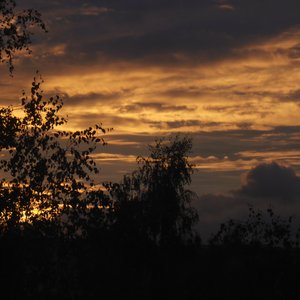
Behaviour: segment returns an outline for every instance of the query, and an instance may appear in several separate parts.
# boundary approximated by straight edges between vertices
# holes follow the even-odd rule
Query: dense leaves
[[[102,135],[106,131],[99,125],[80,131],[71,132],[58,130],[57,127],[65,124],[67,120],[58,115],[63,104],[59,96],[47,98],[44,97],[40,87],[41,83],[34,80],[32,84],[30,98],[24,93],[21,100],[23,109],[23,116],[19,117],[15,114],[13,108],[5,108],[0,111],[0,117],[1,133],[3,137],[0,149],[4,155],[0,162],[0,168],[6,175],[0,183],[0,221],[3,226],[18,226],[20,222],[29,223],[43,220],[47,221],[52,220],[61,221],[65,219],[66,226],[72,224],[72,231],[76,232],[79,221],[85,218],[85,214],[91,210],[100,208],[99,197],[103,194],[100,190],[91,192],[94,182],[91,175],[99,172],[95,162],[90,155],[96,148],[97,144],[105,145]]]
[[[192,143],[191,139],[185,137],[181,138],[177,136],[166,140],[160,140],[156,142],[154,146],[149,146],[150,155],[147,157],[138,157],[137,161],[139,165],[138,169],[130,175],[126,175],[121,184],[110,184],[106,185],[113,199],[116,212],[117,224],[122,230],[122,232],[126,232],[125,227],[131,233],[138,230],[140,235],[148,236],[151,240],[161,245],[166,245],[177,240],[182,240],[194,237],[194,232],[192,228],[198,217],[196,211],[191,205],[191,201],[197,196],[185,187],[190,184],[193,168],[188,159],[189,152],[191,151]]]

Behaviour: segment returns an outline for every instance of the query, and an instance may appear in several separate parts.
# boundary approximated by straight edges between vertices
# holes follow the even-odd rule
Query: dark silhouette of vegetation
[[[107,192],[95,188],[91,174],[99,172],[92,158],[92,153],[98,144],[106,144],[101,136],[106,132],[100,125],[76,132],[57,130],[67,122],[59,113],[63,103],[59,96],[46,98],[41,90],[41,83],[35,79],[32,83],[31,92],[29,98],[24,93],[22,98],[23,116],[17,116],[13,107],[3,108],[0,112],[1,152],[3,156],[0,162],[0,168],[4,174],[0,187],[0,233],[2,261],[6,284],[12,283],[13,288],[7,290],[9,298],[41,298],[64,297],[68,299],[94,299],[98,292],[99,279],[106,289],[112,290],[113,300],[124,292],[134,295],[140,295],[145,298],[158,294],[163,287],[158,279],[164,272],[161,265],[167,257],[170,268],[180,253],[184,254],[191,245],[193,236],[192,226],[196,220],[196,212],[190,206],[193,194],[184,188],[191,180],[192,167],[188,160],[188,154],[192,145],[190,139],[177,137],[168,141],[162,140],[150,147],[150,156],[146,158],[138,157],[139,169],[131,175],[125,176],[121,184],[106,184]],[[129,286],[127,276],[136,282],[137,286]],[[7,256],[14,265],[6,264]],[[97,274],[94,278],[88,274]],[[168,253],[167,248],[175,254]],[[110,280],[115,277],[114,284]],[[99,274],[98,269],[105,273]],[[153,283],[155,288],[151,291]]]
[[[13,107],[0,108],[0,169],[3,175],[0,185],[0,260],[1,296],[5,299],[97,299],[101,298],[112,299],[129,298],[150,299],[297,299],[300,295],[298,280],[300,273],[299,233],[292,234],[292,218],[284,219],[267,209],[267,215],[250,207],[248,219],[240,221],[231,220],[223,224],[207,245],[200,243],[200,238],[193,229],[198,217],[197,213],[190,203],[197,196],[185,187],[191,183],[193,168],[188,156],[192,148],[192,139],[180,136],[159,140],[149,148],[149,157],[137,157],[138,169],[118,183],[107,183],[101,188],[95,186],[92,176],[99,172],[92,155],[98,144],[105,145],[103,135],[106,131],[100,124],[75,132],[58,130],[67,120],[59,115],[64,102],[57,96],[48,98],[43,95],[40,81],[33,79],[29,98],[24,92],[21,100],[22,114]],[[40,15],[35,9],[16,13],[16,5],[14,0],[2,0],[0,4],[0,61],[8,63],[10,74],[13,70],[13,59],[16,51],[23,50],[30,52],[31,34],[29,29],[33,26],[46,30]]]
[[[284,220],[268,209],[266,220],[263,213],[250,208],[248,220],[243,221],[230,221],[221,227],[209,244],[202,244],[193,227],[197,220],[197,214],[190,204],[196,196],[185,187],[190,183],[193,169],[188,157],[192,147],[191,138],[177,136],[156,141],[154,145],[149,147],[149,157],[137,157],[138,168],[132,174],[126,175],[120,183],[106,183],[103,188],[95,187],[92,176],[98,169],[92,157],[97,144],[104,145],[103,135],[106,131],[100,124],[85,130],[72,132],[57,129],[67,121],[59,114],[64,102],[58,97],[46,98],[41,90],[41,83],[34,79],[29,98],[24,93],[22,99],[23,115],[17,114],[13,107],[3,108],[0,112],[1,151],[3,155],[0,164],[4,176],[0,185],[0,257],[2,285],[2,293],[6,299],[45,299],[61,298],[68,299],[97,299],[108,293],[106,298],[115,299],[122,297],[149,299],[163,298],[186,299],[217,299],[229,297],[235,299],[252,299],[256,298],[289,299],[300,295],[297,281],[300,271],[300,254],[298,236],[292,236],[292,219]]]
[[[130,175],[125,175],[121,184],[105,184],[113,199],[116,221],[116,225],[124,234],[127,230],[130,235],[135,231],[138,230],[137,234],[148,237],[155,243],[161,245],[168,245],[173,242],[186,240],[195,238],[195,232],[191,229],[198,217],[196,210],[191,205],[191,201],[197,196],[185,187],[187,185],[191,183],[191,175],[193,171],[193,167],[187,158],[192,147],[192,141],[188,137],[180,138],[177,136],[168,140],[163,139],[156,142],[155,146],[149,146],[150,155],[147,157],[137,157],[139,168]]]
[[[46,28],[40,13],[36,10],[32,9],[28,9],[19,11],[16,5],[16,1],[12,0],[0,0],[0,16],[1,14],[0,23],[0,61],[8,63],[9,70],[11,75],[14,68],[13,62],[14,56],[17,51],[25,50],[27,53],[31,53],[30,45],[31,43],[32,31],[31,31],[33,27],[39,28],[46,32]]]
[[[248,219],[240,221],[231,219],[226,223],[221,224],[220,229],[210,240],[210,244],[214,245],[235,247],[240,246],[249,246],[272,247],[279,247],[286,248],[299,247],[300,230],[293,234],[292,225],[292,217],[285,219],[281,218],[280,216],[275,214],[271,208],[267,209],[266,214],[261,211],[257,211],[250,205]]]
[[[24,92],[21,100],[24,117],[16,117],[13,107],[0,109],[1,152],[6,154],[0,161],[0,169],[7,175],[0,181],[0,218],[1,230],[6,230],[42,221],[59,223],[65,230],[71,230],[73,234],[82,227],[81,221],[86,219],[86,214],[106,204],[100,202],[100,191],[90,191],[94,184],[91,174],[99,172],[91,155],[100,142],[103,146],[105,142],[101,136],[105,131],[100,124],[81,131],[61,131],[56,128],[67,123],[63,117],[59,116],[59,112],[63,105],[62,101],[58,96],[45,98],[40,87],[41,83],[34,80],[32,84],[30,97],[27,97]]]
[[[248,218],[244,220],[229,220],[227,223],[221,224],[219,231],[212,236],[208,249],[212,264],[211,267],[218,269],[219,273],[215,276],[215,280],[224,288],[224,295],[238,299],[242,293],[244,299],[287,299],[300,297],[300,290],[296,280],[300,274],[299,270],[300,264],[299,233],[293,226],[291,217],[285,219],[274,213],[272,209],[267,209],[265,213],[250,206]],[[221,295],[217,293],[218,297]]]

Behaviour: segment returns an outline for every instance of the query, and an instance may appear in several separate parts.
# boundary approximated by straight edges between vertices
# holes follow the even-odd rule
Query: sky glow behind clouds
[[[49,34],[36,33],[32,55],[21,55],[17,57],[14,78],[9,78],[4,67],[1,68],[2,76],[0,82],[2,88],[1,105],[16,104],[23,88],[28,90],[35,70],[39,70],[45,80],[44,89],[48,94],[61,94],[65,101],[64,113],[69,116],[68,129],[84,128],[94,123],[102,122],[105,127],[113,127],[114,131],[107,136],[108,146],[95,155],[103,166],[101,179],[119,180],[123,174],[134,168],[134,156],[146,154],[146,145],[154,141],[155,137],[181,132],[190,134],[194,139],[192,158],[198,169],[194,177],[193,185],[198,193],[220,193],[239,188],[240,175],[263,162],[277,161],[282,164],[292,166],[296,172],[300,172],[299,148],[300,80],[300,19],[299,2],[295,0],[274,1],[248,0],[216,1],[210,0],[196,1],[170,0],[44,1],[29,0],[25,3],[40,10],[48,26]],[[103,153],[111,153],[105,160]]]

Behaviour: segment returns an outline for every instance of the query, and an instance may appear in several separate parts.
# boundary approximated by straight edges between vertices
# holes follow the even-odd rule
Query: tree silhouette
[[[44,23],[41,18],[41,14],[36,10],[30,9],[19,11],[16,8],[16,1],[12,0],[0,0],[0,61],[8,63],[9,70],[11,74],[14,68],[13,62],[14,56],[17,51],[25,50],[26,52],[31,53],[30,46],[31,42],[31,38],[33,34],[31,30],[34,27],[40,28],[46,32],[46,28]]]
[[[193,168],[188,159],[188,155],[192,147],[192,140],[186,137],[182,138],[178,136],[165,140],[158,140],[154,146],[149,146],[150,155],[147,157],[138,157],[137,161],[140,167],[130,175],[125,175],[121,184],[108,184],[106,185],[114,201],[114,207],[116,215],[116,223],[119,227],[122,233],[128,232],[131,235],[134,231],[139,235],[146,236],[159,245],[166,245],[171,242],[193,236],[193,232],[192,227],[197,219],[197,213],[190,205],[191,200],[196,196],[190,190],[186,189],[186,185],[190,184]]]
[[[292,229],[292,217],[285,219],[275,214],[271,208],[267,209],[266,214],[250,206],[248,217],[245,221],[230,220],[226,223],[221,224],[219,231],[211,238],[210,242],[212,245],[233,246],[256,246],[279,247],[299,247],[299,235],[300,231],[293,236]]]
[[[84,130],[74,132],[57,130],[56,128],[68,122],[58,114],[63,104],[59,96],[47,98],[43,97],[43,92],[40,87],[41,83],[34,79],[31,89],[31,94],[28,98],[24,92],[22,97],[23,117],[16,116],[13,107],[4,108],[0,110],[0,125],[1,141],[0,150],[4,156],[0,161],[0,168],[5,175],[0,183],[0,223],[3,229],[18,227],[22,224],[31,224],[42,221],[62,221],[65,216],[65,229],[72,229],[73,234],[80,226],[80,221],[84,220],[88,211],[99,210],[102,205],[101,199],[102,191],[90,191],[94,184],[91,174],[99,172],[91,154],[100,142],[103,146],[105,142],[101,136],[106,131],[99,124]]]

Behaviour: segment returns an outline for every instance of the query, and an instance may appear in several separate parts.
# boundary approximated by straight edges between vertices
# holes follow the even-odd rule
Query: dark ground
[[[85,241],[66,241],[52,238],[20,237],[3,237],[1,241],[1,286],[3,299],[117,299],[125,298],[156,299],[298,299],[300,295],[299,277],[300,273],[300,250],[293,248],[282,248],[255,246],[203,246],[199,244],[187,245],[169,245],[163,248],[155,246],[143,241],[127,241],[100,236]]]

